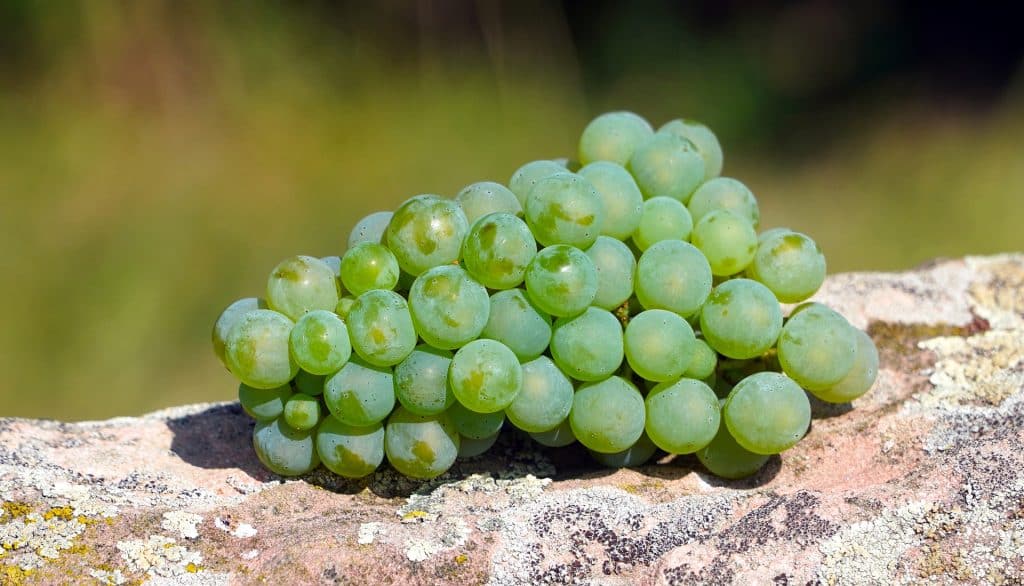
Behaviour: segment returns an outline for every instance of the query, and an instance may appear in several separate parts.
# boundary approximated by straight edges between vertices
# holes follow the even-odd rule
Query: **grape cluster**
[[[757,199],[741,181],[720,176],[723,158],[718,139],[704,124],[675,119],[656,130],[630,111],[601,114],[585,128],[579,143],[579,161],[539,160],[521,166],[507,184],[480,182],[465,187],[453,200],[429,194],[409,198],[396,211],[371,213],[352,228],[343,257],[296,256],[282,261],[270,274],[265,297],[238,300],[224,311],[212,330],[215,353],[238,379],[240,404],[257,422],[252,439],[259,459],[270,471],[287,476],[304,474],[320,464],[341,476],[357,478],[373,473],[386,458],[401,474],[424,479],[442,474],[459,458],[480,455],[493,445],[506,420],[545,446],[560,447],[578,441],[607,466],[638,466],[660,451],[695,455],[713,474],[732,479],[754,474],[771,456],[795,445],[808,430],[812,411],[807,392],[827,402],[847,402],[870,390],[878,370],[878,354],[870,338],[830,308],[815,302],[798,305],[785,317],[780,303],[802,303],[821,287],[827,266],[820,248],[805,234],[778,227],[758,234],[759,214]]]

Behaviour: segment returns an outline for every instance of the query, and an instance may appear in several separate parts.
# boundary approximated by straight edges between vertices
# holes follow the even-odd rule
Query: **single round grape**
[[[712,211],[719,209],[729,211],[749,221],[755,229],[759,225],[760,215],[756,198],[747,186],[735,179],[724,177],[716,177],[705,182],[695,191],[688,204],[688,209],[694,222],[698,222],[706,215]]]
[[[770,290],[756,281],[741,278],[726,281],[718,285],[711,293],[701,311],[700,326],[702,333],[710,346],[725,356],[736,359],[747,359],[759,356],[775,345],[782,329],[783,319],[781,309],[777,300]]]
[[[626,169],[620,164],[608,161],[597,161],[589,164],[580,169],[578,173],[593,185],[601,199],[605,214],[600,234],[620,240],[624,240],[630,237],[639,225],[643,203],[643,197],[635,181]]]
[[[644,398],[633,384],[618,376],[613,376],[602,381],[584,384],[575,393],[569,420],[574,435],[584,446],[593,451],[610,454],[626,450],[638,440],[643,432],[645,423],[645,413]]]
[[[596,268],[592,260],[583,252],[577,248],[566,245],[553,245],[540,250],[528,266],[525,278],[525,287],[530,298],[542,311],[555,316],[568,316],[577,315],[593,302],[596,296],[599,282]]]
[[[818,245],[809,237],[803,234],[785,230],[781,230],[769,235],[762,235],[752,263],[748,268],[751,277],[765,284],[781,302],[790,303],[804,301],[816,292],[824,282],[826,271],[826,262],[825,257]]]
[[[807,431],[811,415],[810,403],[805,392],[791,379],[782,374],[774,372],[759,372],[745,378],[734,386],[722,408],[722,416],[733,438],[747,450],[766,455],[779,453],[795,445]]]
[[[347,249],[350,249],[363,242],[382,243],[384,239],[384,235],[393,215],[392,211],[380,211],[369,214],[356,223],[349,235],[347,242]]]
[[[388,460],[395,469],[406,476],[418,479],[429,479],[437,477],[449,469],[456,460],[460,446],[460,437],[447,413],[432,415],[417,415],[408,411],[402,407],[398,407],[388,420],[385,432],[385,450]]]
[[[836,385],[850,373],[856,360],[857,342],[855,331],[841,315],[820,303],[809,303],[796,308],[783,327],[778,342],[778,358],[784,372],[804,388],[811,391],[827,389]]]
[[[596,269],[598,278],[598,288],[592,304],[598,307],[608,310],[613,310],[621,305],[632,295],[636,260],[628,246],[621,241],[608,236],[600,236],[591,247],[584,252],[592,260]]]
[[[644,311],[631,318],[625,329],[624,338],[624,348],[626,357],[632,370],[645,379],[658,382],[674,380],[682,376],[691,363],[696,341],[693,330],[687,321],[675,313],[665,310],[653,309]]]
[[[253,445],[258,458],[267,469],[281,476],[299,476],[312,470],[319,465],[319,458],[315,448],[312,430],[297,430],[289,427],[280,417],[273,421],[257,422],[253,432]]]
[[[641,220],[632,238],[635,245],[642,251],[654,244],[663,240],[689,240],[693,225],[689,210],[679,200],[665,196],[657,196],[649,199],[644,202]]]
[[[466,459],[481,455],[490,449],[496,442],[500,435],[500,431],[481,439],[476,439],[463,436],[460,436],[460,444],[458,454],[458,459]]]
[[[568,416],[561,424],[550,430],[543,432],[531,432],[529,436],[543,446],[555,448],[564,447],[575,443],[577,439],[574,434]]]
[[[479,339],[466,344],[455,353],[449,371],[449,383],[456,398],[463,406],[479,413],[490,413],[503,410],[513,401],[521,388],[522,380],[522,369],[513,352],[505,345],[493,340]]]
[[[486,438],[500,432],[505,420],[505,415],[503,411],[498,411],[490,413],[479,413],[468,409],[460,403],[456,401],[447,412],[460,436],[477,440]]]
[[[629,162],[628,167],[645,197],[668,196],[677,199],[685,204],[699,184],[704,180],[705,169],[703,160],[693,144],[687,140],[671,134],[656,134],[638,146]]]
[[[241,382],[238,392],[239,401],[243,409],[249,416],[258,421],[270,421],[277,418],[283,413],[285,404],[292,394],[290,384],[268,389],[256,389]]]
[[[567,172],[567,167],[551,160],[538,160],[527,163],[518,169],[512,176],[509,182],[509,188],[514,194],[522,206],[525,208],[526,201],[530,193],[539,180],[554,174]]]
[[[351,347],[348,330],[344,322],[334,312],[322,310],[314,310],[302,316],[291,330],[289,337],[289,345],[292,356],[300,368],[312,374],[326,375],[337,371],[347,362],[351,354]]]
[[[520,361],[528,361],[541,355],[548,347],[551,336],[551,316],[537,308],[522,289],[518,288],[495,292],[490,298],[490,310],[487,323],[480,337],[498,341],[509,347]]]
[[[712,273],[706,257],[695,247],[687,242],[672,240],[666,240],[654,244],[644,251],[637,264],[635,283],[636,296],[642,306],[647,309],[665,309],[679,314],[684,317],[690,316],[698,311],[707,298],[712,288]]]
[[[492,289],[508,289],[518,286],[524,279],[526,268],[537,252],[537,245],[529,228],[524,221],[513,215],[505,212],[496,212],[482,217],[472,225],[465,239],[462,250],[463,266],[474,278],[485,286]]]
[[[421,338],[429,344],[438,348],[447,349],[457,348],[478,337],[486,324],[489,316],[490,300],[485,287],[475,280],[462,268],[456,265],[446,265],[428,269],[416,279],[409,292],[409,307],[414,325]]]
[[[599,115],[588,124],[581,135],[579,146],[580,163],[587,164],[596,161],[609,161],[623,165],[629,161],[635,149],[653,135],[653,129],[647,121],[635,113],[626,111],[617,111]]]
[[[215,323],[212,332],[212,341],[214,353],[227,368],[225,349],[227,336],[233,326],[242,315],[257,309],[266,309],[266,303],[262,300],[251,297],[238,300],[234,302],[222,311]]]
[[[510,422],[520,429],[533,433],[548,431],[557,427],[565,420],[569,413],[573,402],[574,389],[571,381],[548,356],[541,356],[522,365],[522,382],[521,389],[515,399],[505,410],[505,414]]]
[[[433,267],[452,263],[458,259],[463,239],[469,228],[467,218],[458,203],[425,193],[408,199],[395,211],[386,231],[387,245],[394,254],[402,270],[416,276]]]
[[[596,307],[590,307],[577,316],[561,318],[555,321],[550,347],[552,357],[557,365],[574,379],[582,381],[597,381],[606,378],[617,370],[622,362],[624,354],[622,326],[617,318],[610,312]]]
[[[319,399],[302,393],[295,393],[285,403],[282,417],[289,427],[301,431],[310,430],[317,426],[321,419],[322,414]]]
[[[352,347],[356,354],[368,363],[380,366],[391,366],[405,359],[415,347],[417,340],[417,335],[407,303],[398,293],[386,290],[372,290],[364,293],[357,298],[348,314],[347,323]]]
[[[864,331],[854,328],[857,346],[855,361],[849,373],[835,385],[826,389],[810,391],[817,397],[825,402],[840,403],[849,402],[865,394],[873,385],[878,373],[879,363],[879,356],[874,343]]]
[[[750,264],[757,249],[757,235],[752,225],[746,220],[726,210],[713,210],[705,215],[694,227],[690,240],[705,256],[715,276],[729,276],[740,272]]]
[[[293,384],[296,390],[302,393],[312,396],[318,396],[323,394],[326,375],[316,375],[300,369],[293,380]]]
[[[667,452],[675,454],[686,454],[695,452],[708,445],[717,433],[720,423],[719,401],[713,390],[703,382],[692,379],[683,378],[658,384],[648,394],[645,400],[646,410],[646,422],[645,427],[647,434],[656,445]]]
[[[363,427],[352,426],[344,423],[332,416],[327,416],[316,431],[315,446],[324,466],[334,473],[347,478],[362,478],[374,472],[383,461],[384,453],[385,430],[381,422]]]
[[[283,314],[295,322],[306,312],[318,309],[333,310],[338,303],[339,293],[336,277],[333,270],[325,263],[317,258],[306,256],[294,256],[279,263],[268,278],[267,293],[267,301],[269,308]]]
[[[252,387],[262,389],[275,388],[286,384],[295,376],[299,367],[289,352],[289,334],[294,324],[289,318],[273,310],[258,309],[246,313],[237,319],[226,339],[225,354],[229,370],[244,383]]]
[[[693,350],[693,355],[689,365],[683,375],[684,377],[702,380],[714,375],[717,364],[717,354],[715,350],[710,347],[704,339],[696,338]]]
[[[589,247],[601,233],[605,215],[603,202],[595,187],[587,180],[579,175],[567,172],[563,172],[548,176],[538,181],[529,194],[524,205],[525,220],[537,241],[543,245],[566,244],[583,249]]]
[[[341,270],[341,277],[343,285],[348,292],[356,296],[373,289],[394,289],[398,282],[400,271],[396,256],[385,246],[378,243],[362,242],[347,251],[342,259]]]
[[[416,414],[429,415],[440,413],[451,407],[456,400],[448,384],[448,370],[450,366],[452,355],[450,351],[438,349],[422,343],[404,360],[394,368],[394,386],[397,399],[406,409]]]
[[[729,479],[741,479],[752,475],[759,471],[769,459],[769,456],[755,453],[745,449],[732,437],[726,425],[720,425],[717,433],[710,443],[705,447],[696,452],[697,458],[710,472],[719,477]]]
[[[470,225],[480,218],[488,214],[498,212],[505,212],[514,215],[522,215],[522,204],[513,192],[501,184],[489,181],[483,181],[466,186],[456,195],[455,200],[462,208]]]
[[[597,462],[606,467],[615,468],[637,467],[646,463],[654,455],[658,448],[644,432],[640,437],[632,446],[620,452],[609,454],[593,451],[589,451],[590,454]]]
[[[373,366],[354,357],[338,372],[326,380],[323,398],[332,415],[344,423],[355,426],[368,426],[385,419],[395,406],[395,394],[392,370],[390,368]]]
[[[723,151],[715,134],[705,125],[697,121],[681,119],[677,119],[668,122],[658,129],[658,133],[670,133],[692,142],[702,157],[705,165],[705,180],[721,175],[723,164]]]

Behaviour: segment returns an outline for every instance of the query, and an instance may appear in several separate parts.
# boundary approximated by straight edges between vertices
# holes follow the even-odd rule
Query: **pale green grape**
[[[330,268],[334,274],[336,279],[340,278],[341,256],[332,255],[332,256],[321,257],[320,260]]]
[[[642,252],[654,244],[663,240],[689,240],[693,225],[689,210],[679,200],[665,196],[656,196],[645,201],[640,222],[632,237],[634,243]]]
[[[464,241],[462,250],[463,266],[474,278],[485,286],[492,289],[508,289],[518,286],[524,279],[526,268],[537,252],[537,246],[533,236],[525,222],[514,215],[504,212],[496,212],[482,217],[472,225]]]
[[[705,447],[696,452],[697,459],[712,473],[719,477],[730,479],[738,479],[750,476],[760,470],[769,459],[769,456],[750,452],[737,443],[731,435],[726,425],[720,425],[717,433],[712,441]]]
[[[551,337],[551,317],[536,307],[529,299],[523,290],[518,288],[495,292],[490,298],[490,310],[487,323],[480,337],[498,341],[510,348],[520,361],[527,361],[537,357],[547,348]]]
[[[636,297],[645,309],[665,309],[679,314],[684,317],[690,316],[698,311],[707,298],[712,288],[712,273],[706,257],[695,247],[687,242],[672,240],[666,240],[654,244],[644,251],[637,264],[635,283]]]
[[[460,437],[447,413],[432,415],[417,415],[408,411],[402,407],[398,407],[388,420],[385,432],[385,452],[389,461],[393,467],[405,476],[420,479],[429,479],[439,476],[449,469],[456,460],[460,446]]]
[[[702,380],[714,376],[715,370],[717,363],[717,354],[715,350],[710,347],[704,339],[696,338],[693,350],[693,355],[687,369],[683,375],[684,377]]]
[[[729,211],[749,221],[754,228],[758,227],[760,218],[759,208],[755,197],[748,187],[736,179],[724,177],[716,177],[705,182],[695,191],[688,204],[688,209],[694,222],[698,222],[711,211],[720,209]]]
[[[645,427],[647,434],[658,447],[672,454],[686,454],[695,452],[708,445],[716,435],[720,424],[719,400],[710,387],[699,380],[682,378],[677,380],[657,384],[648,394],[645,400],[646,410],[646,422]]]
[[[212,342],[215,354],[227,368],[225,349],[227,336],[231,329],[239,318],[250,311],[258,309],[266,309],[266,303],[262,300],[255,298],[245,298],[236,301],[223,310],[214,324],[212,332]]]
[[[599,463],[606,467],[613,468],[638,467],[646,463],[654,455],[658,448],[644,432],[640,437],[633,445],[623,451],[609,454],[593,451],[589,451],[590,455]]]
[[[826,270],[826,259],[818,245],[809,236],[784,229],[763,234],[759,239],[758,247],[752,262],[748,269],[751,277],[765,284],[782,303],[793,303],[803,301],[815,293],[824,281]]]
[[[699,184],[704,180],[705,170],[704,162],[692,142],[671,134],[656,134],[638,146],[630,159],[628,167],[645,197],[662,196],[669,196],[686,203]]]
[[[768,455],[781,452],[795,445],[805,434],[810,423],[811,411],[806,393],[791,379],[782,374],[773,372],[759,372],[745,378],[734,386],[722,408],[722,417],[733,438],[746,449],[756,453]]]
[[[496,432],[490,436],[480,439],[476,439],[463,436],[460,436],[460,444],[458,454],[458,459],[466,459],[481,455],[490,449],[496,442],[500,436],[500,432]]]
[[[758,238],[758,243],[759,245],[766,240],[770,238],[774,238],[776,235],[794,232],[794,231],[788,228],[784,227],[776,227],[759,233]]]
[[[526,292],[538,308],[549,314],[557,316],[570,316],[579,314],[595,300],[599,282],[596,268],[592,260],[583,252],[577,248],[566,245],[552,245],[539,251],[529,265],[525,277]]]
[[[316,375],[300,369],[293,381],[295,389],[302,393],[312,396],[317,396],[322,394],[324,390],[324,384],[326,379],[326,375]]]
[[[606,378],[617,370],[622,362],[624,353],[622,328],[618,319],[608,311],[595,307],[590,307],[577,316],[560,318],[555,321],[550,347],[552,357],[559,368],[573,378],[582,381],[598,381]]]
[[[241,382],[238,392],[239,401],[243,409],[249,416],[258,421],[269,421],[277,418],[283,413],[285,404],[292,394],[291,388],[288,384],[268,389],[256,389]]]
[[[275,310],[293,320],[297,320],[306,312],[317,309],[333,310],[339,301],[339,293],[336,276],[331,267],[317,258],[306,256],[294,256],[279,263],[268,278],[267,293],[267,301],[269,308]]]
[[[368,363],[380,366],[388,366],[396,364],[406,358],[413,350],[417,341],[417,336],[407,303],[398,293],[386,290],[372,290],[364,293],[358,297],[349,312],[346,321],[349,331],[351,345],[356,354]]]
[[[599,115],[588,124],[581,135],[578,152],[581,163],[586,164],[596,161],[609,161],[624,165],[629,161],[635,149],[653,135],[653,129],[647,121],[635,113],[626,111],[617,111]]]
[[[501,184],[489,181],[484,181],[471,184],[463,189],[456,195],[455,200],[462,208],[470,225],[480,218],[488,214],[496,212],[505,212],[514,215],[522,215],[522,204],[513,192]]]
[[[256,454],[263,465],[273,472],[282,476],[299,476],[312,470],[319,465],[319,458],[315,448],[312,430],[297,430],[289,427],[281,418],[270,421],[258,422],[253,430],[253,443]]]
[[[645,416],[644,398],[633,384],[618,376],[613,376],[602,381],[584,384],[576,392],[569,418],[573,434],[584,446],[593,451],[610,454],[625,450],[634,444],[640,437],[644,430]]]
[[[571,409],[574,393],[573,385],[569,379],[548,356],[542,356],[522,364],[522,387],[514,401],[505,410],[505,414],[510,422],[520,429],[533,433],[548,431],[558,427],[567,417]]]
[[[855,331],[841,315],[820,303],[808,303],[796,308],[783,327],[778,342],[778,358],[784,372],[804,388],[811,391],[825,390],[838,384],[851,372],[856,360],[858,345]]]
[[[740,272],[750,264],[757,249],[757,236],[753,226],[745,219],[727,210],[712,210],[696,223],[691,235],[691,241],[705,256],[715,276],[729,276]]]
[[[337,371],[347,362],[351,354],[351,348],[348,330],[344,322],[334,312],[322,310],[314,310],[302,316],[291,330],[289,338],[289,345],[292,356],[300,368],[312,374],[326,375]]]
[[[357,297],[367,291],[374,289],[394,289],[398,282],[400,271],[396,256],[385,246],[378,243],[362,242],[347,251],[342,260],[340,273],[343,285],[348,292]]]
[[[458,203],[425,193],[408,199],[395,211],[385,235],[388,247],[394,254],[402,270],[416,276],[433,267],[452,263],[458,259],[463,239],[469,228],[467,218]]]
[[[503,410],[513,401],[521,388],[522,380],[522,369],[514,353],[506,346],[497,341],[486,339],[479,339],[466,344],[455,353],[449,371],[449,383],[456,398],[462,405],[479,413],[490,413]]]
[[[417,278],[409,292],[409,308],[416,330],[425,342],[433,346],[444,349],[453,349],[463,345],[479,336],[488,320],[490,305],[489,297],[486,288],[475,280],[460,266],[444,265],[429,269]]]
[[[723,165],[723,152],[720,144],[714,133],[704,124],[691,120],[677,119],[666,123],[657,131],[661,133],[670,133],[689,140],[693,143],[704,160],[705,166],[705,179],[710,179],[720,175]]]
[[[295,393],[285,403],[282,417],[289,427],[301,431],[310,430],[317,426],[320,421],[322,414],[319,399],[302,393]]]
[[[632,370],[646,380],[659,382],[677,379],[684,373],[691,363],[696,342],[693,330],[687,321],[675,313],[665,310],[653,309],[644,311],[631,318],[625,329],[624,338],[624,348],[626,357]]]
[[[498,411],[490,413],[479,413],[468,409],[460,403],[456,401],[447,412],[461,437],[475,439],[484,439],[500,432],[505,420],[505,415],[503,411]]]
[[[596,294],[592,304],[603,309],[612,310],[623,304],[633,294],[633,285],[636,262],[634,255],[627,245],[617,239],[607,236],[600,236],[591,247],[586,250],[586,255],[592,260],[597,272],[598,280],[598,285]]]
[[[385,233],[394,213],[390,211],[379,211],[369,214],[356,223],[349,235],[347,242],[347,249],[350,249],[363,242],[383,243]]]
[[[527,163],[518,169],[512,176],[509,182],[509,188],[514,194],[522,206],[525,208],[526,201],[530,193],[539,180],[554,174],[566,172],[567,167],[551,160],[538,160]]]
[[[323,398],[332,415],[344,423],[355,426],[367,426],[385,419],[395,406],[395,395],[392,369],[385,367],[378,367],[365,363],[357,358],[353,358],[338,372],[326,380]]]
[[[435,348],[422,343],[404,360],[394,368],[394,386],[397,399],[406,409],[416,414],[429,415],[443,412],[453,404],[455,399],[447,381],[452,355],[449,351]]]
[[[635,181],[626,169],[620,164],[608,161],[597,161],[589,164],[579,170],[578,174],[588,180],[595,188],[601,199],[605,214],[600,234],[620,240],[624,240],[630,237],[639,225],[643,203],[643,197]]]
[[[561,424],[550,430],[543,432],[530,432],[530,437],[542,445],[554,448],[564,447],[575,443],[577,440],[573,432],[568,416]]]
[[[524,204],[525,220],[536,239],[541,245],[566,244],[583,249],[589,247],[601,233],[605,215],[602,199],[593,185],[580,175],[567,172],[562,172],[540,179],[530,192]]]
[[[855,361],[849,373],[835,385],[826,389],[811,391],[815,396],[824,401],[835,403],[842,403],[849,402],[865,394],[873,385],[878,373],[879,363],[879,355],[874,343],[864,331],[854,328],[857,346]]]
[[[229,370],[244,383],[255,388],[266,389],[278,387],[286,384],[295,376],[299,367],[291,356],[289,349],[289,334],[294,324],[289,318],[273,310],[257,309],[244,314],[237,319],[228,334],[225,347],[225,355]]]
[[[783,319],[781,309],[777,300],[770,290],[756,281],[741,278],[726,281],[715,287],[701,310],[700,323],[702,333],[710,346],[725,356],[736,359],[747,359],[759,356],[775,345],[782,329]]]
[[[327,416],[320,425],[315,435],[315,446],[324,466],[331,471],[346,478],[362,478],[374,472],[383,461],[384,453],[385,430],[380,422],[362,428],[345,424],[332,416]]]

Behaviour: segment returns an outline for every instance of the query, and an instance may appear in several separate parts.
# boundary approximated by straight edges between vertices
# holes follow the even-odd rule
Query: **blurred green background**
[[[75,420],[134,414],[168,405],[234,398],[237,387],[209,350],[209,328],[221,309],[235,298],[262,294],[269,269],[290,254],[339,255],[350,228],[362,216],[427,191],[451,196],[470,181],[505,180],[528,160],[573,155],[579,132],[592,116],[610,109],[632,109],[658,125],[679,115],[704,121],[717,131],[726,151],[725,174],[742,179],[759,195],[765,226],[786,225],[811,233],[827,253],[831,271],[904,269],[934,257],[1024,249],[1024,54],[1011,9],[887,2],[717,3],[493,1],[329,3],[162,1],[58,3],[6,0],[0,3],[0,301],[6,311],[0,330],[0,414]]]

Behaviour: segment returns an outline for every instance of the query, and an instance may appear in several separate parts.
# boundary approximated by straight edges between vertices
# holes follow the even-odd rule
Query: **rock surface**
[[[75,424],[0,418],[0,583],[243,583],[354,583],[849,584],[1022,584],[1024,572],[1024,255],[1006,255],[937,262],[905,274],[842,274],[830,278],[818,297],[870,332],[881,350],[882,369],[874,390],[851,407],[818,404],[809,437],[747,481],[726,482],[707,475],[692,457],[668,457],[638,469],[612,471],[595,467],[578,447],[546,452],[509,433],[487,456],[462,462],[439,480],[416,484],[386,469],[361,482],[345,481],[319,470],[300,480],[285,481],[263,470],[250,448],[251,423],[235,403],[186,406],[139,417]]]

